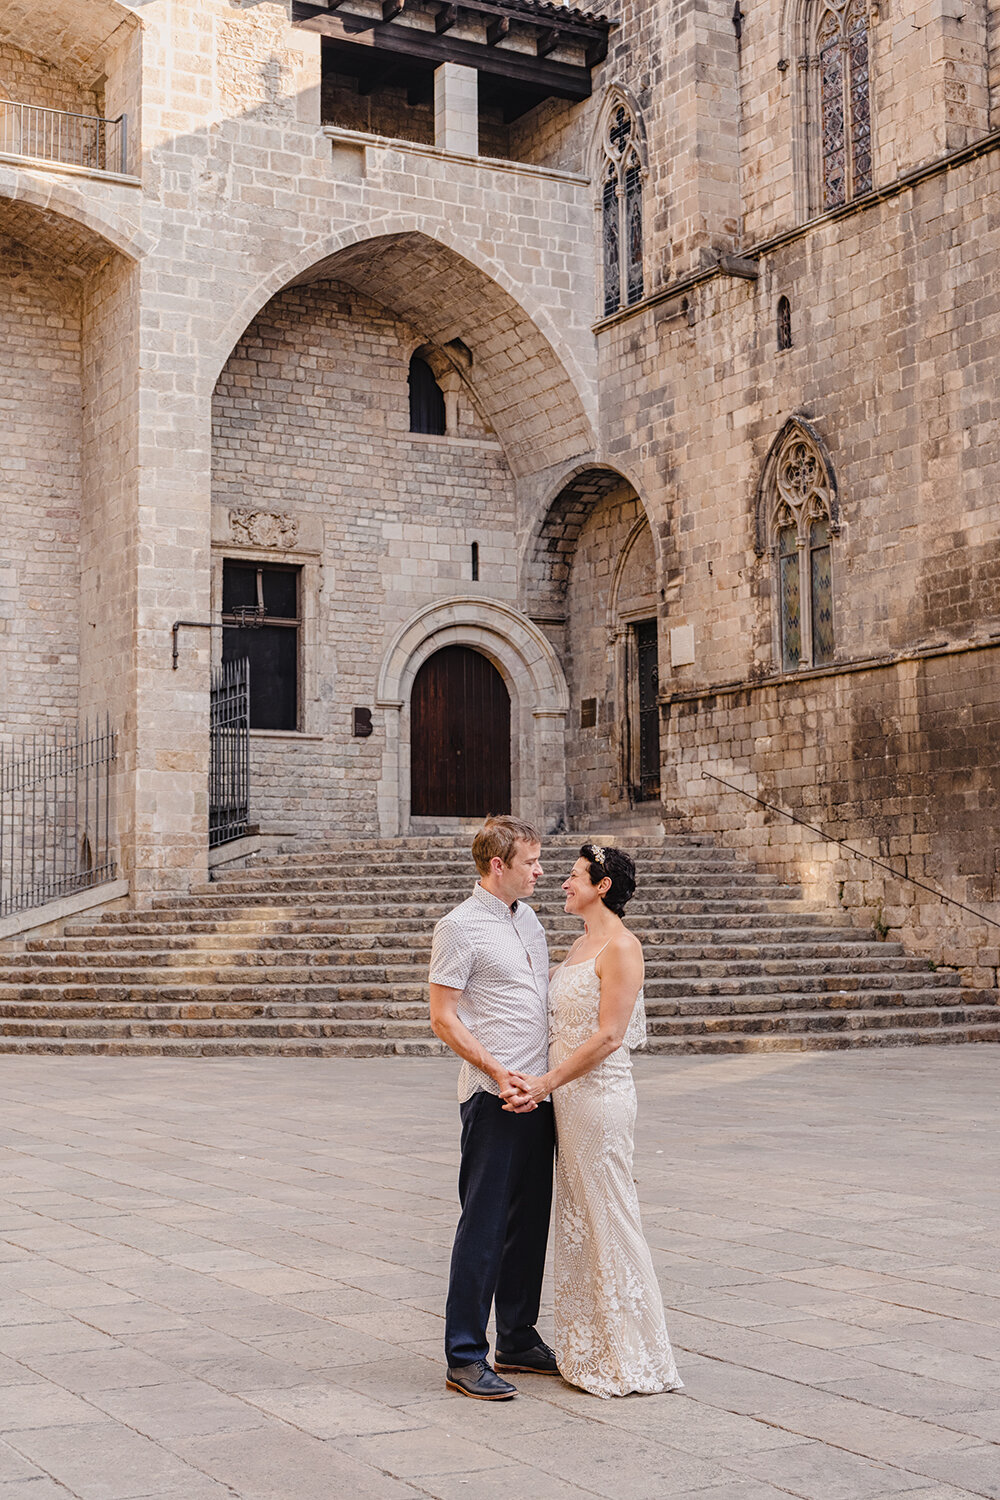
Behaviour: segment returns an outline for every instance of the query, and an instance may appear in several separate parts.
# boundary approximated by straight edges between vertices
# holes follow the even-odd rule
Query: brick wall
[[[79,532],[81,493],[80,307],[78,285],[51,268],[16,241],[0,235],[0,486],[3,504],[2,546],[0,550],[0,693],[5,736],[75,719],[77,709],[79,621]]]
[[[296,519],[300,543],[319,552],[273,549],[275,561],[288,556],[317,574],[317,611],[301,645],[306,664],[301,735],[253,737],[254,814],[267,832],[377,831],[376,788],[384,745],[380,714],[370,739],[352,739],[351,708],[373,705],[379,661],[396,629],[424,603],[458,592],[512,600],[517,576],[507,543],[514,527],[513,485],[501,449],[481,421],[463,387],[456,436],[435,438],[409,432],[407,373],[410,354],[421,338],[381,306],[341,283],[288,289],[273,300],[242,337],[219,380],[214,405],[214,504],[219,514],[248,507]],[[479,542],[480,583],[471,582],[471,544]]]
[[[0,86],[7,96],[18,103],[94,116],[101,113],[99,92],[94,88],[88,88],[71,76],[50,63],[6,41],[0,40]]]

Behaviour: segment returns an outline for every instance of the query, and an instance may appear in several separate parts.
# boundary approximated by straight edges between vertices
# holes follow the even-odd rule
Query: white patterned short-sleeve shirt
[[[476,1039],[506,1067],[532,1075],[544,1074],[547,1066],[548,1032],[547,1007],[549,958],[544,931],[533,909],[521,901],[511,908],[477,883],[470,898],[439,921],[434,930],[429,982],[463,991],[457,1014]],[[458,1084],[458,1099],[462,1103],[478,1091],[498,1094],[497,1082],[471,1064],[463,1061]]]

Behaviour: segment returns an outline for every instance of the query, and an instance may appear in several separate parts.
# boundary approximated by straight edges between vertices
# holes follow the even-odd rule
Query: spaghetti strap
[[[592,961],[596,964],[596,961],[600,956],[613,939],[609,939],[602,947],[594,957]]]

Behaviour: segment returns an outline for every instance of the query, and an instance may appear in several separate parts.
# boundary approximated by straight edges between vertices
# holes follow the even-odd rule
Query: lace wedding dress
[[[555,1266],[555,1349],[561,1374],[571,1383],[599,1397],[682,1389],[669,1342],[660,1291],[643,1232],[632,1171],[636,1100],[629,1049],[645,1041],[645,1015],[641,991],[622,1047],[591,1072],[558,1088],[553,1094],[557,1131]],[[550,1066],[560,1063],[594,1032],[598,1021],[600,982],[594,961],[558,967],[550,984]]]

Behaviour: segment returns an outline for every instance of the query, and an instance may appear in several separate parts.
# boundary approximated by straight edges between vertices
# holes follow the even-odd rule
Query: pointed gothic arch
[[[601,246],[600,291],[600,313],[606,317],[641,300],[645,287],[644,226],[643,192],[649,165],[645,131],[638,105],[623,84],[612,84],[600,112],[591,148],[590,174],[597,191],[595,207],[599,225],[598,242]]]
[[[799,0],[785,18],[785,54],[797,58],[795,89],[796,191],[800,212],[812,214],[839,206],[873,188],[872,46],[869,7],[865,0]]]
[[[839,534],[839,509],[836,479],[828,451],[816,429],[805,418],[792,417],[784,425],[771,446],[762,471],[756,499],[756,552],[771,557],[776,605],[774,620],[775,657],[784,671],[828,664],[834,656],[834,617],[832,539]]]

